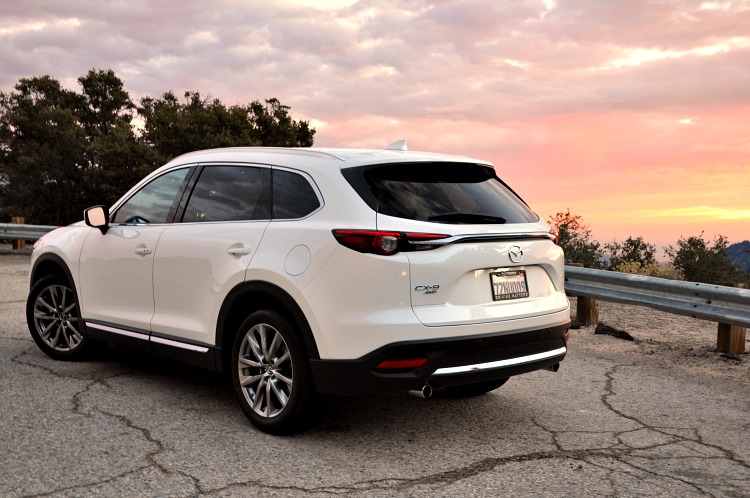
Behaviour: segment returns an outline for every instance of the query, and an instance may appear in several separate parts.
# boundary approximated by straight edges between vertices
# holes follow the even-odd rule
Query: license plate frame
[[[527,278],[525,270],[515,269],[517,270],[501,270],[490,273],[490,284],[494,301],[507,301],[526,298],[530,296]]]

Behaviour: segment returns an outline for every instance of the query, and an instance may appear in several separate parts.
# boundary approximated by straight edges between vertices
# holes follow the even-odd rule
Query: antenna
[[[395,142],[394,142],[386,147],[385,146],[385,150],[407,151],[408,151],[407,145],[406,143],[406,139],[402,139]]]

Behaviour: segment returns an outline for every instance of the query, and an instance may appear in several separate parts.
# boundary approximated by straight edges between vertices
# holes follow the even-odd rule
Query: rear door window
[[[267,193],[269,188],[264,188],[264,173],[267,169],[257,167],[237,166],[206,166],[200,174],[182,218],[182,222],[203,222],[253,220],[269,219],[270,204]]]
[[[494,170],[490,166],[459,163],[405,163],[347,169],[343,171],[346,178],[365,201],[380,214],[420,221],[460,224],[495,224],[536,222],[539,218],[518,196],[496,177]]]

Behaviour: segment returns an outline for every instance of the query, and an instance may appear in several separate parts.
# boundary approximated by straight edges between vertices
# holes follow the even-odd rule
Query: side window
[[[133,224],[162,223],[167,222],[171,208],[190,168],[184,168],[172,171],[156,178],[143,187],[125,202],[117,211],[112,222],[118,224],[126,223]]]
[[[301,218],[313,212],[320,206],[320,202],[314,190],[307,179],[301,175],[287,171],[281,170],[273,170],[272,192],[273,204],[273,219],[296,219]]]
[[[253,220],[265,219],[269,218],[267,201],[264,201],[263,174],[264,168],[236,166],[205,166],[197,182],[187,205],[182,221],[187,222]]]

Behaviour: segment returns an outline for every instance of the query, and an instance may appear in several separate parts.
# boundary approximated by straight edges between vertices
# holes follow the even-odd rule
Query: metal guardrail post
[[[25,249],[26,245],[25,240],[12,240],[12,246],[13,250],[18,250]],[[25,224],[25,217],[13,217],[11,221],[12,224],[21,224],[21,225]]]

